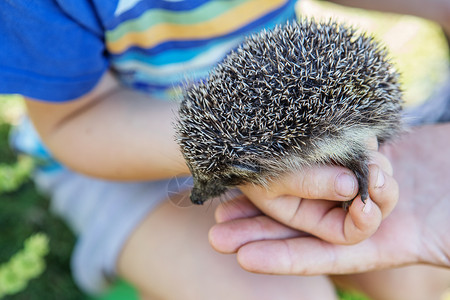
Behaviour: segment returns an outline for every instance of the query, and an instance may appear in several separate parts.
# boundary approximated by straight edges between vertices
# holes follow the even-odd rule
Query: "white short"
[[[54,171],[36,172],[35,181],[39,189],[51,197],[51,207],[52,211],[63,218],[73,230],[78,237],[77,243],[72,255],[72,270],[75,281],[84,291],[90,294],[99,294],[105,291],[116,277],[116,262],[123,246],[129,236],[138,224],[159,204],[178,190],[186,190],[192,186],[190,180],[177,181],[175,187],[172,181],[168,180],[148,182],[117,182],[100,180],[84,176],[65,169],[60,169]]]

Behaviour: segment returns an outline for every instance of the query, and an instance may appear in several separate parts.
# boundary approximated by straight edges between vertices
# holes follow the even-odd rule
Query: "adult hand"
[[[251,203],[244,196],[221,206],[216,213],[219,224],[210,230],[210,243],[219,251],[227,253],[237,252],[240,265],[249,271],[267,273],[308,275],[317,274],[338,274],[360,272],[420,262],[448,266],[450,243],[447,232],[450,227],[450,203],[447,198],[450,193],[445,181],[450,177],[450,158],[445,152],[448,148],[447,143],[448,125],[425,127],[409,134],[392,146],[386,146],[382,150],[385,155],[378,154],[374,156],[374,164],[370,168],[370,183],[369,192],[373,206],[368,210],[357,197],[347,213],[329,201],[305,199],[301,197],[278,197],[277,199],[253,198]],[[330,176],[307,177],[312,179],[325,178],[324,184],[313,180],[310,191],[317,187],[325,186],[318,194],[309,196],[319,196],[333,200],[341,200],[333,193],[340,188],[333,189],[332,182],[342,170],[332,168],[327,171],[319,170],[311,173]],[[391,169],[386,157],[393,162],[396,173],[395,177],[401,184],[401,201],[389,217],[387,216],[395,204],[397,188],[396,182],[391,176]],[[377,230],[378,225],[384,217],[388,217]],[[378,179],[378,174],[384,175],[384,185],[382,179]],[[293,201],[298,206],[291,207]]]

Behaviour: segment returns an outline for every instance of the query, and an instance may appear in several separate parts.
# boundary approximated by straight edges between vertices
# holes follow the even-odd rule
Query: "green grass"
[[[138,295],[136,291],[132,286],[125,282],[121,281],[120,281],[106,294],[104,296],[94,299],[89,299],[92,300],[139,300]]]
[[[7,137],[12,125],[16,124],[24,109],[23,103],[18,96],[0,96],[0,175],[2,165],[10,167],[17,178],[6,184],[10,177],[1,179],[0,186],[9,184],[10,188],[0,191],[0,227],[2,231],[0,238],[0,264],[6,261],[23,246],[23,241],[34,233],[43,231],[50,239],[50,252],[46,259],[47,267],[42,276],[30,282],[26,290],[16,295],[4,299],[24,300],[45,299],[62,299],[66,300],[91,299],[77,289],[71,278],[69,267],[70,256],[75,238],[63,222],[49,213],[49,200],[37,193],[35,187],[28,177],[27,166],[17,164],[19,158],[8,148]],[[443,79],[448,67],[447,63],[448,51],[440,29],[435,24],[411,17],[373,13],[351,9],[345,9],[331,4],[305,1],[299,6],[302,14],[343,19],[374,34],[387,45],[391,52],[393,60],[402,74],[406,101],[411,104],[418,103],[429,97],[435,86]],[[121,282],[110,292],[100,300],[138,299],[136,293],[128,284]],[[341,300],[366,300],[362,296],[340,291]],[[25,170],[21,175],[19,170]]]
[[[73,235],[63,222],[49,213],[49,201],[37,193],[34,185],[27,175],[6,191],[0,192],[0,227],[2,231],[0,238],[0,263],[8,261],[11,256],[22,248],[25,240],[36,232],[44,232],[50,239],[50,252],[46,257],[47,266],[43,274],[37,279],[31,281],[25,290],[13,296],[8,296],[3,299],[27,300],[40,299],[60,299],[75,300],[86,298],[75,286],[69,272],[69,264],[70,256],[75,240]],[[1,97],[0,102],[0,174],[3,166],[15,166],[19,157],[8,148],[7,137],[13,121],[11,114],[22,105],[19,98]]]
[[[44,232],[50,239],[50,253],[45,257],[46,263],[46,268],[43,274],[38,278],[30,281],[26,289],[19,293],[11,296],[7,296],[1,299],[22,300],[62,299],[67,300],[131,300],[138,299],[136,293],[131,286],[123,282],[118,283],[105,296],[94,299],[88,297],[77,288],[72,279],[70,269],[70,257],[76,238],[63,222],[49,212],[49,199],[39,194],[29,176],[31,168],[30,160],[19,156],[11,150],[8,144],[8,136],[11,129],[19,120],[24,111],[24,105],[21,97],[14,95],[0,95],[0,227],[3,231],[0,235],[0,265],[8,260],[23,247],[23,242],[36,232]]]
[[[370,299],[363,295],[359,293],[355,292],[346,291],[342,290],[338,290],[338,293],[340,300],[370,300]]]

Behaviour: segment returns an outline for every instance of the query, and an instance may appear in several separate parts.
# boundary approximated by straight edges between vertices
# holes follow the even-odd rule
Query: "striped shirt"
[[[185,81],[195,81],[206,77],[211,68],[242,40],[242,36],[265,26],[271,26],[293,16],[293,1],[283,0],[230,0],[226,1],[160,1],[152,5],[142,1],[120,1],[115,13],[117,17],[109,26],[105,35],[107,49],[110,54],[112,67],[117,70],[126,85],[149,92],[162,98],[175,98]],[[133,2],[139,2],[131,7],[127,7]]]
[[[16,93],[45,101],[60,102],[80,97],[93,88],[107,69],[112,69],[125,85],[163,99],[178,99],[182,86],[206,78],[208,72],[242,41],[243,37],[264,28],[270,28],[295,17],[295,0],[86,0],[43,0],[37,1],[5,0],[0,3],[0,93]],[[33,155],[43,162],[49,171],[62,168],[51,156],[39,139],[30,122],[26,120],[12,135],[13,146],[20,151]]]
[[[0,1],[0,18],[7,22],[0,24],[0,39],[5,39],[4,43],[0,42],[0,55],[0,82],[11,82],[0,86],[0,93],[17,93],[47,101],[66,101],[83,95],[93,88],[107,68],[114,70],[125,85],[164,98],[175,98],[184,83],[198,80],[206,77],[210,69],[216,64],[247,35],[263,28],[269,28],[294,17],[295,0],[119,0],[113,1],[91,0],[40,0],[38,4],[22,1]]]

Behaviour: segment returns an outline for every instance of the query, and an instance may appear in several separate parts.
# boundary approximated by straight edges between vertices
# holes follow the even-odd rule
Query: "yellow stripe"
[[[165,23],[154,26],[142,32],[129,32],[121,38],[113,42],[107,42],[107,48],[113,53],[120,53],[133,46],[138,46],[144,48],[150,48],[168,40],[192,40],[208,38],[225,34],[233,31],[241,27],[245,24],[277,8],[286,3],[286,0],[254,0],[246,3],[211,20],[197,24],[187,25]]]

